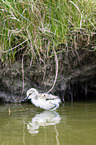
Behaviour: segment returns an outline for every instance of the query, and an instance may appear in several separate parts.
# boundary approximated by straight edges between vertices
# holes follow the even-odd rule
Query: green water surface
[[[31,104],[4,104],[0,105],[0,145],[96,145],[96,102],[90,103],[83,103],[79,102],[81,103],[65,103],[65,105],[61,105],[56,111],[45,111],[35,107]]]

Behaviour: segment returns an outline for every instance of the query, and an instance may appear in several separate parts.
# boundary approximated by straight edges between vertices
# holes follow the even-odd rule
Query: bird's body
[[[27,98],[32,100],[30,101],[37,107],[39,107],[46,110],[56,110],[59,106],[59,105],[61,102],[60,98],[57,96],[51,95],[53,94],[42,93],[38,93],[38,91],[36,89],[32,88],[28,90],[27,93]]]

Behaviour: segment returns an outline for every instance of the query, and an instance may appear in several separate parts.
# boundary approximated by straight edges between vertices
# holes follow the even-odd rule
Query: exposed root
[[[55,61],[56,65],[55,64],[56,68],[56,73],[54,82],[50,90],[49,90],[45,93],[48,93],[52,91],[56,83],[58,74],[58,60],[57,55],[54,48],[53,47],[55,57]]]

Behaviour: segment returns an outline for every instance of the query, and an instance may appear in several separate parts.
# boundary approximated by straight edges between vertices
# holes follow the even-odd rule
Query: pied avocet
[[[37,107],[39,107],[46,110],[56,110],[59,106],[59,105],[61,102],[60,98],[57,96],[51,95],[53,94],[43,93],[38,93],[38,91],[36,89],[32,88],[28,90],[27,93],[27,97],[21,101],[23,101],[27,98],[32,100],[30,101]]]

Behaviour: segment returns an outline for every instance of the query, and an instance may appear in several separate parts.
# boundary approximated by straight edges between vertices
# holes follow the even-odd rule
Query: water
[[[57,112],[51,111],[45,111],[35,107],[33,105],[29,104],[6,104],[0,105],[0,145],[95,145],[96,143],[96,104],[95,102],[93,103],[76,103],[70,104],[72,103],[66,103],[63,107],[63,105],[59,107],[56,111]]]

